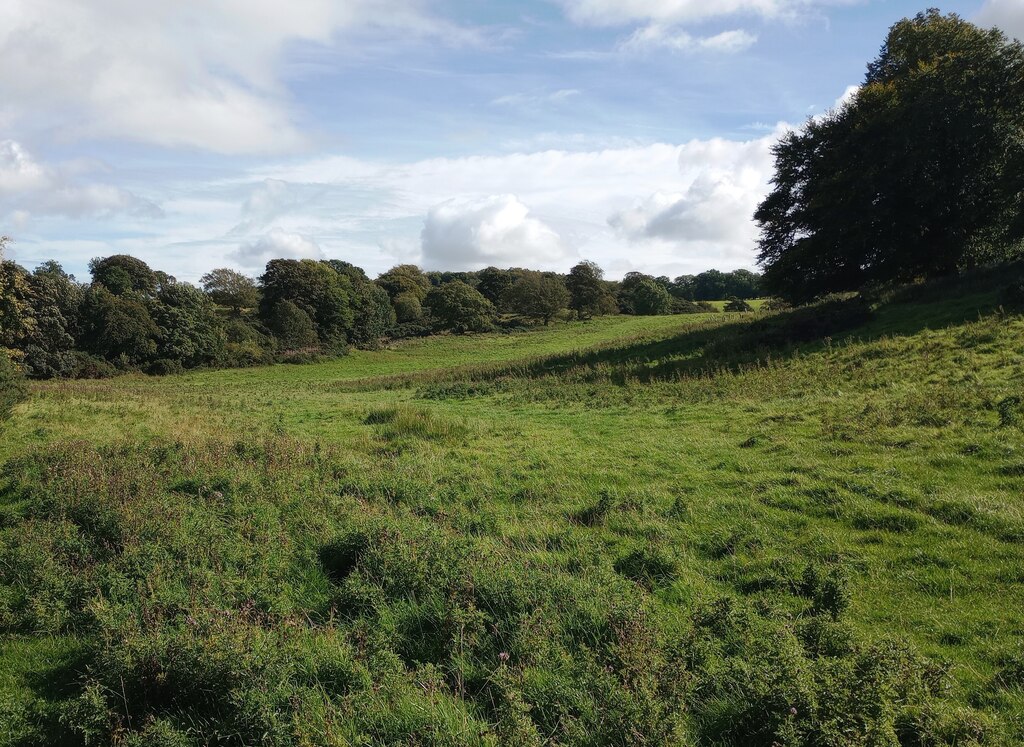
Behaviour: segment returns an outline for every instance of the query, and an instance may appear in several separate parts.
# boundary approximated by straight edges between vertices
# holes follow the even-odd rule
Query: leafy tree
[[[124,295],[132,292],[144,296],[154,295],[159,281],[157,274],[143,261],[128,255],[114,255],[104,258],[95,258],[88,263],[93,282],[101,284],[115,295]]]
[[[9,417],[15,404],[24,397],[25,389],[23,378],[17,370],[5,351],[0,348],[0,422]]]
[[[398,323],[405,323],[414,322],[422,318],[423,314],[422,304],[415,294],[411,293],[402,293],[395,297],[393,301],[393,305]]]
[[[551,319],[569,304],[570,296],[563,280],[559,276],[532,271],[526,271],[503,295],[502,300],[503,306],[514,312],[532,319],[541,320],[545,325],[549,325]]]
[[[572,267],[565,280],[565,284],[570,296],[568,306],[582,319],[604,314],[613,313],[617,309],[615,300],[603,278],[603,270],[595,263],[591,261],[583,261]]]
[[[327,346],[334,346],[345,343],[353,329],[355,314],[355,300],[351,281],[348,276],[339,274],[330,264],[311,260],[274,259],[267,263],[265,272],[260,279],[262,294],[260,305],[260,316],[267,326],[273,328],[274,323],[273,314],[280,301],[288,301],[304,311],[311,321],[321,343]]]
[[[32,316],[32,322],[22,343],[25,370],[33,379],[71,376],[77,367],[77,359],[75,353],[76,335],[80,334],[79,318],[84,289],[55,262],[47,262],[36,269],[28,279],[31,295],[30,300]]]
[[[271,316],[270,328],[282,347],[286,350],[299,350],[318,347],[319,341],[313,322],[308,314],[300,307],[288,300],[280,300],[274,307]]]
[[[200,280],[202,287],[213,302],[219,305],[230,308],[237,314],[243,309],[255,307],[259,300],[259,292],[255,282],[246,275],[228,268],[218,268],[204,275]]]
[[[425,299],[425,304],[437,328],[459,332],[474,331],[484,331],[492,327],[495,310],[493,304],[475,289],[460,281],[452,281],[430,290]]]
[[[199,289],[187,283],[166,283],[161,285],[156,299],[149,303],[150,314],[160,331],[157,343],[157,359],[175,361],[188,368],[212,364],[222,357],[226,340],[219,319],[210,299]]]
[[[784,137],[774,149],[776,171],[772,190],[755,214],[761,228],[759,262],[765,269],[765,289],[788,300],[802,302],[829,292],[854,290],[869,282],[896,281],[947,274],[979,262],[1004,258],[1018,251],[1013,231],[1024,201],[1024,177],[1018,167],[1024,158],[1024,46],[995,29],[985,31],[957,17],[932,10],[894,24],[877,59],[871,63],[863,85],[850,103]]]
[[[516,281],[522,274],[521,270],[501,269],[490,266],[478,272],[476,289],[496,307],[500,304],[504,294]]]
[[[95,284],[86,292],[82,305],[83,345],[87,351],[113,362],[122,368],[138,367],[154,359],[157,352],[157,340],[160,336],[160,330],[153,321],[146,306],[139,300],[126,296],[115,295],[102,284]]]
[[[357,286],[354,293],[356,309],[352,340],[359,345],[373,345],[386,335],[396,322],[396,314],[386,291],[376,284],[367,280]]]
[[[619,305],[623,312],[638,315],[654,315],[667,314],[671,309],[672,299],[667,290],[651,276],[636,272],[632,272],[627,274],[620,285],[619,292]]]
[[[419,267],[409,264],[405,264],[394,267],[376,279],[376,283],[385,289],[392,301],[401,294],[410,293],[422,302],[431,288],[431,284],[429,280]]]

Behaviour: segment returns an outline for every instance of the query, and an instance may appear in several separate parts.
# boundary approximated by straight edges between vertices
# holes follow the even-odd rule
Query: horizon
[[[172,8],[132,6],[105,0],[82,7],[74,0],[15,1],[0,11],[0,123],[0,233],[13,237],[6,256],[30,268],[52,258],[83,280],[91,257],[128,253],[182,280],[196,283],[202,274],[221,265],[257,276],[269,258],[343,259],[375,276],[403,262],[442,272],[516,266],[564,272],[582,259],[595,260],[613,280],[631,271],[675,277],[710,270],[756,269],[754,209],[766,193],[773,168],[771,147],[782,132],[826,111],[852,92],[892,23],[926,8],[906,2],[839,0],[735,0],[725,12],[688,0],[553,0],[504,4],[300,0],[285,7],[272,3],[188,2]],[[1024,9],[1010,0],[966,0],[943,4],[940,9],[1024,38]]]

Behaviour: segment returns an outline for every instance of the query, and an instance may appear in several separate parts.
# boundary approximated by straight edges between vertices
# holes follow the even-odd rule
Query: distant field
[[[870,321],[834,321],[799,346],[779,345],[754,316],[613,317],[513,334],[427,338],[313,365],[34,385],[6,432],[2,530],[0,621],[13,633],[0,648],[0,745],[82,737],[84,723],[94,739],[233,739],[238,733],[273,744],[555,744],[669,744],[802,744],[887,744],[888,734],[912,744],[1014,744],[1024,740],[1024,499],[1023,318],[995,313],[993,293],[883,305]],[[643,739],[615,742],[631,725]]]

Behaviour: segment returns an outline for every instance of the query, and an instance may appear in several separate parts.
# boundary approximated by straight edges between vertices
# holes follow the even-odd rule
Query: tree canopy
[[[755,215],[761,229],[759,261],[765,271],[764,282],[769,292],[793,301],[806,301],[829,292],[853,290],[873,281],[903,281],[946,274],[983,262],[1002,259],[1017,253],[1024,189],[1024,136],[1024,46],[995,29],[984,30],[954,15],[931,10],[893,25],[878,57],[869,64],[865,82],[849,102],[787,135],[776,145],[774,187]]]

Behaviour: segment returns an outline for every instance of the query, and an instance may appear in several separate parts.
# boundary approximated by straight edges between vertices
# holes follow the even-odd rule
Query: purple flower
[[[510,654],[507,652],[501,651],[498,656],[499,660],[503,663],[507,662],[510,658]]]

